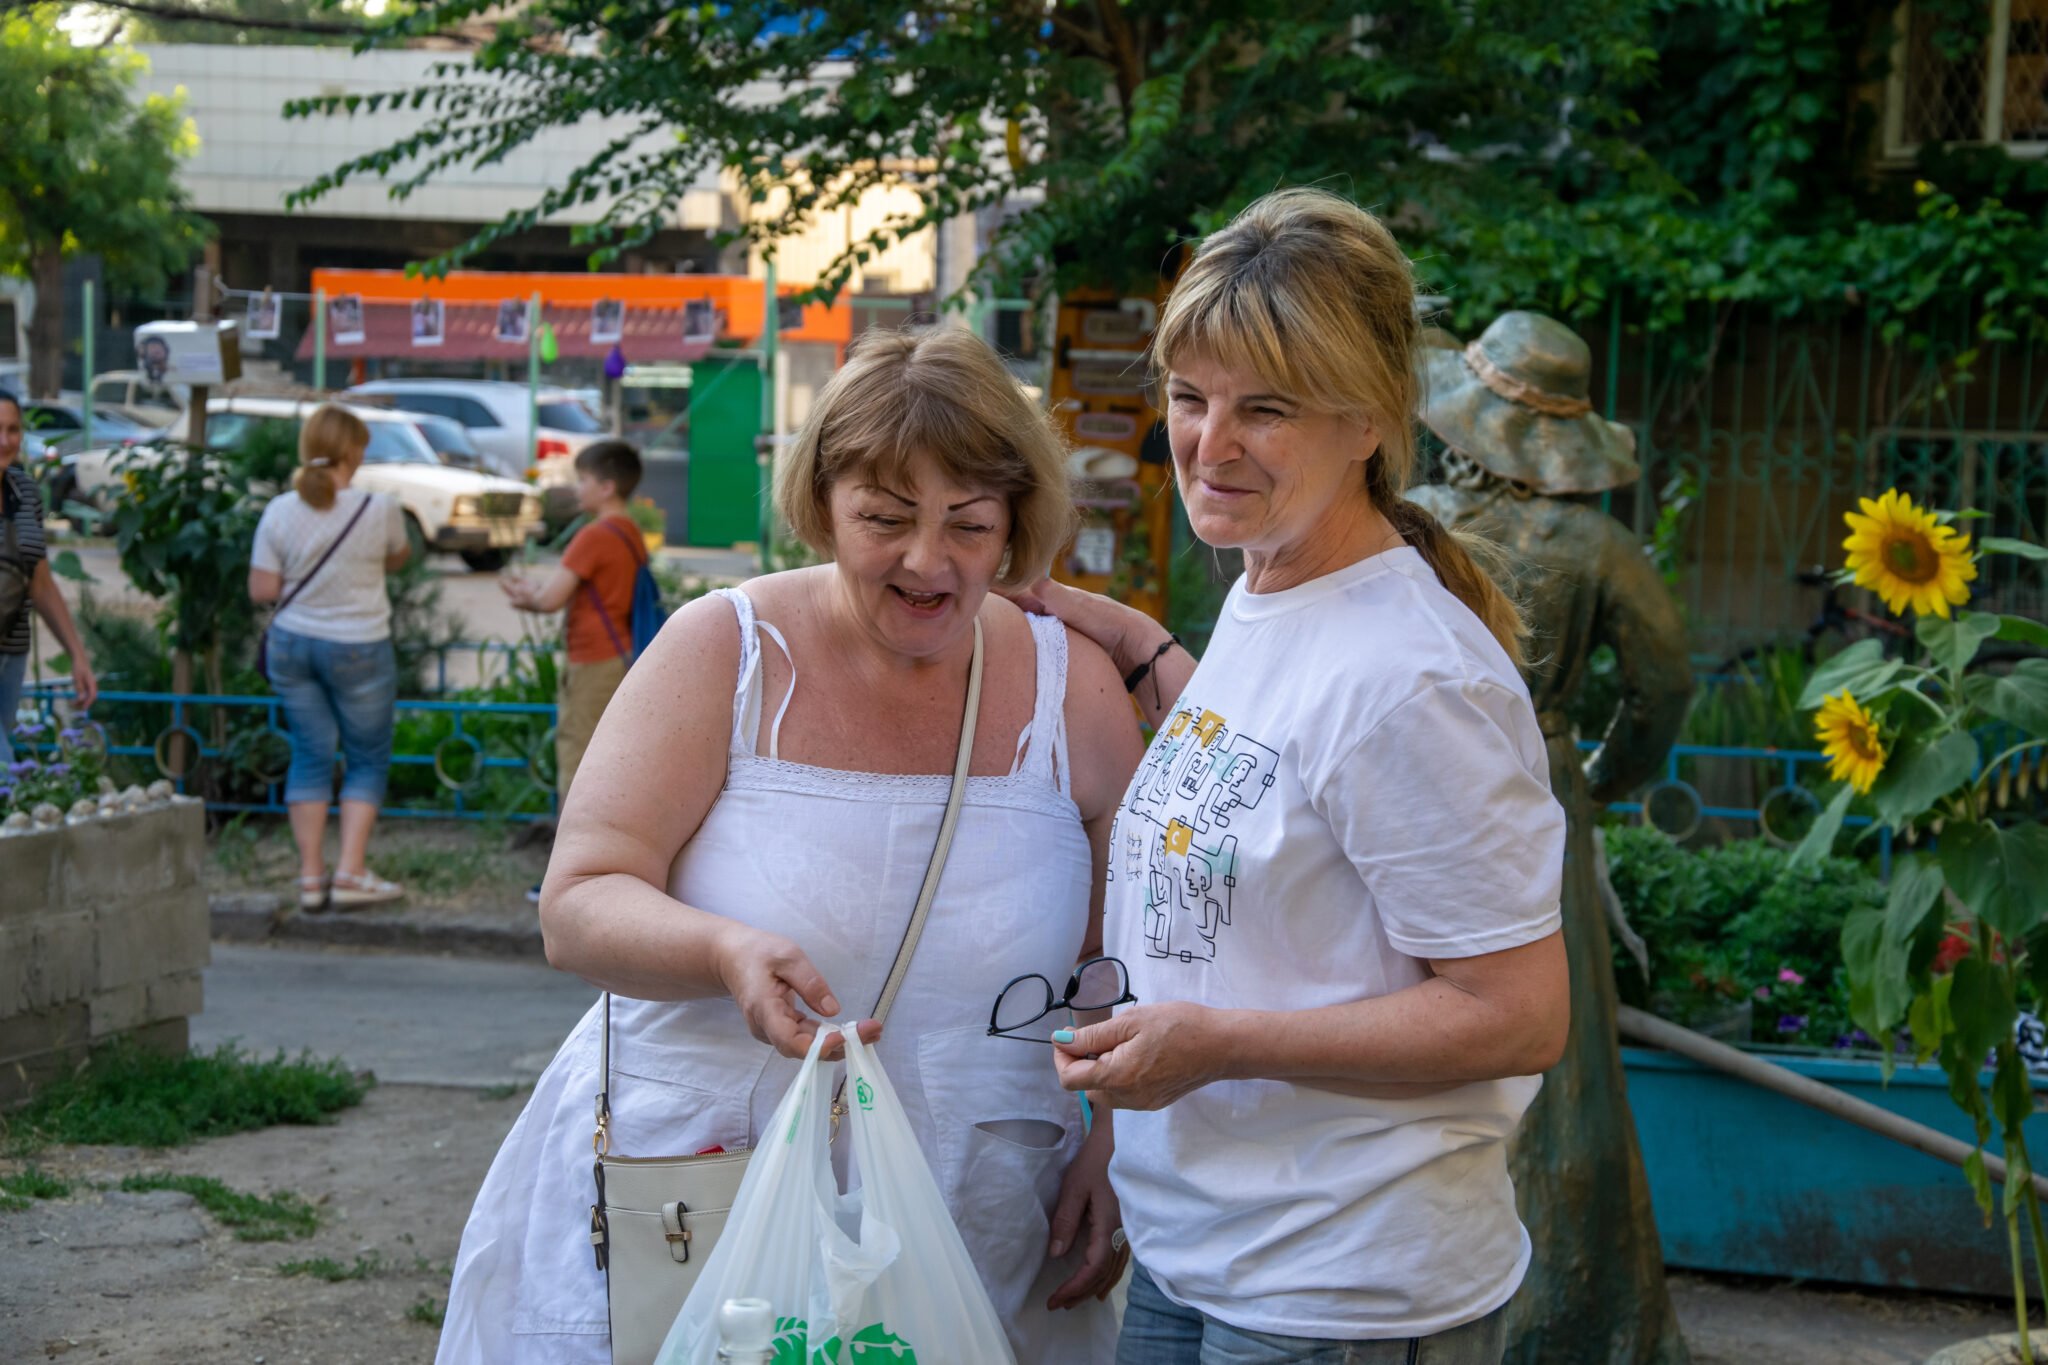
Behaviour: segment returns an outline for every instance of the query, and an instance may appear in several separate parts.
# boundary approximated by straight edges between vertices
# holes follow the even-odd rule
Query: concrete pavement
[[[373,1070],[383,1082],[484,1088],[533,1080],[598,993],[583,982],[541,964],[393,954],[275,948],[216,943],[205,977],[205,1011],[191,1020],[191,1045],[207,1049],[232,1039],[258,1055],[311,1049],[317,1057],[338,1056],[353,1068]]]

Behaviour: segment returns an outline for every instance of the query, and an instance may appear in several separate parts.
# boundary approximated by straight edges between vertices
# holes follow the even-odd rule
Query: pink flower
[[[1777,979],[1781,982],[1793,985],[1803,985],[1805,978],[1793,968],[1786,967],[1781,969]]]
[[[1758,986],[1754,992],[1754,997],[1759,1000],[1768,1000],[1770,997],[1770,989],[1765,986]]]

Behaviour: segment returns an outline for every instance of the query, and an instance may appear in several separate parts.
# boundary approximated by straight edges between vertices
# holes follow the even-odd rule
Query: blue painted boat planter
[[[1678,1267],[2009,1297],[2012,1283],[2003,1222],[1986,1229],[1960,1169],[1776,1093],[1658,1050],[1624,1047],[1624,1065],[1665,1260]],[[1936,1066],[1900,1066],[1886,1087],[1877,1061],[1756,1049],[1774,1063],[1961,1139],[1970,1140],[1969,1122],[1949,1099],[1946,1079]],[[2048,1153],[2048,1115],[2037,1115],[2027,1124],[2031,1151]]]

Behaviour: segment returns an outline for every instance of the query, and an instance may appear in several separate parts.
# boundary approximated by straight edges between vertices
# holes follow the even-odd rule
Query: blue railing
[[[439,787],[451,794],[448,806],[414,807],[388,802],[380,814],[400,818],[530,821],[551,818],[555,810],[552,742],[556,708],[552,704],[400,699],[395,703],[398,713],[447,715],[451,729],[428,754],[393,752],[393,768],[431,768]],[[194,707],[221,707],[263,711],[264,731],[289,746],[278,697],[224,694],[179,694],[135,691],[102,691],[98,702],[109,704],[135,703],[169,707],[169,721],[148,744],[108,742],[107,754],[145,761],[184,793],[189,785],[189,755],[196,754],[200,762],[218,762],[226,755],[220,746],[208,744],[189,714]],[[476,807],[468,796],[493,771],[524,771],[532,792],[547,796],[545,811],[525,811]],[[472,729],[475,720],[492,717],[544,717],[547,725],[526,754],[516,757],[490,753]],[[263,801],[208,800],[208,809],[231,812],[284,812],[287,808],[282,798],[283,770],[262,771],[245,763],[238,768],[261,785],[266,795]],[[56,700],[69,694],[69,683],[47,683],[28,689],[28,695],[48,717]],[[466,777],[450,769],[469,767]],[[455,756],[466,750],[467,760]]]

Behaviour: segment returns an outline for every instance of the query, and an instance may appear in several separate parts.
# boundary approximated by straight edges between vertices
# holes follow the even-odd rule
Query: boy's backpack
[[[638,565],[631,596],[629,628],[630,649],[593,583],[586,581],[583,587],[619,654],[626,658],[629,666],[651,645],[667,618],[644,541],[629,533],[615,520],[607,518],[602,524],[625,540]]]

